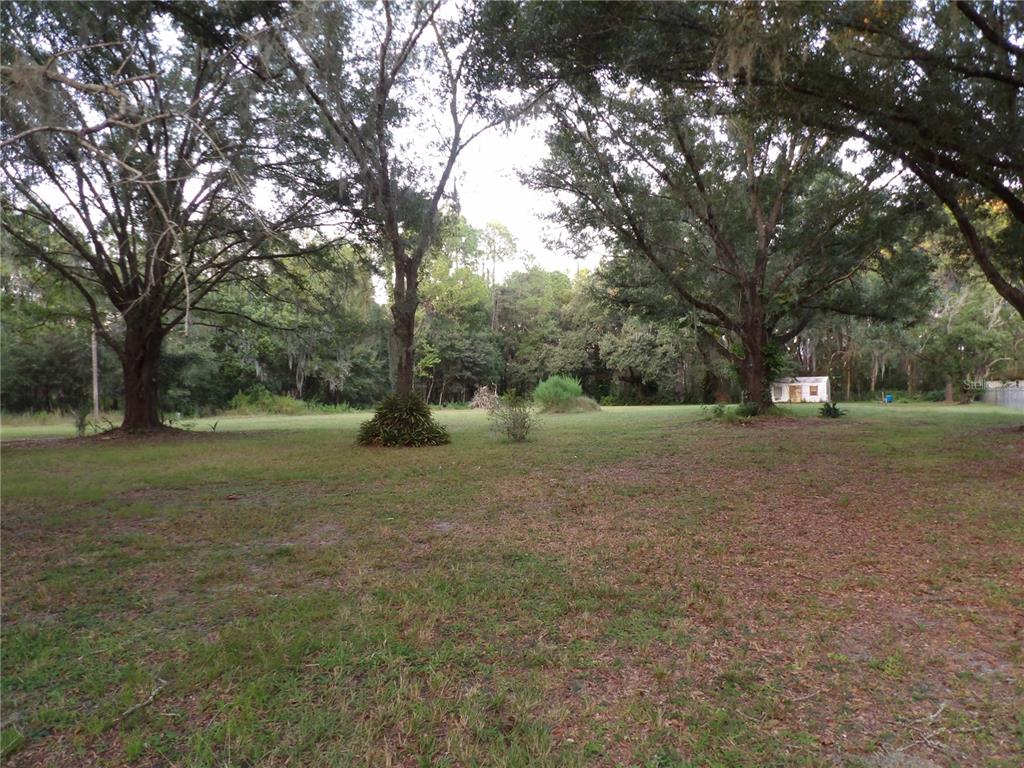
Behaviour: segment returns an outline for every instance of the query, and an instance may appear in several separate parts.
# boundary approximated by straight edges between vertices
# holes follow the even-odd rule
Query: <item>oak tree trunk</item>
[[[125,431],[142,432],[162,427],[159,415],[158,369],[163,335],[161,329],[129,324],[126,331],[124,347],[121,355],[124,389],[124,415],[121,427]]]
[[[771,409],[772,403],[767,373],[764,364],[763,356],[758,360],[745,359],[743,365],[743,382],[744,392],[747,402],[756,404],[758,413],[764,413]]]
[[[845,400],[850,402],[852,395],[852,363],[853,351],[851,347],[845,356]]]
[[[401,395],[407,395],[413,391],[414,377],[414,361],[415,339],[414,334],[416,303],[414,298],[411,302],[407,294],[402,301],[396,300],[392,307],[393,325],[391,340],[392,353],[395,364],[395,370],[394,393]]]
[[[764,413],[771,409],[772,403],[766,352],[767,344],[766,334],[758,327],[744,334],[743,343],[745,355],[741,365],[741,375],[744,393],[747,402],[756,404],[758,413]]]

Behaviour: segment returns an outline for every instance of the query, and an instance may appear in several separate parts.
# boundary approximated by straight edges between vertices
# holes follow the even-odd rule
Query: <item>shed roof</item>
[[[819,384],[825,383],[829,380],[829,376],[817,376],[815,377],[786,377],[778,379],[773,383],[796,383]]]

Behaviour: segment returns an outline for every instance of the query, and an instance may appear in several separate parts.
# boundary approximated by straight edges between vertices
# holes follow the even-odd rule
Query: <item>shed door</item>
[[[789,401],[792,403],[798,403],[802,402],[801,387],[799,384],[791,384],[789,387]]]

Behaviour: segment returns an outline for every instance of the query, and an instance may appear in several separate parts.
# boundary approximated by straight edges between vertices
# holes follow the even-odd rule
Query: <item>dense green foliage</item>
[[[360,425],[357,441],[360,445],[390,447],[434,446],[449,443],[450,439],[446,428],[435,421],[426,402],[416,392],[406,395],[391,394],[382,400],[376,408],[374,416]]]
[[[729,363],[704,345],[692,326],[623,307],[603,270],[574,279],[535,268],[511,274],[492,288],[480,285],[478,272],[432,266],[424,283],[417,354],[417,391],[438,405],[468,401],[481,385],[529,392],[547,377],[563,372],[581,383],[583,393],[605,404],[698,403],[740,399],[739,380]],[[168,336],[161,361],[162,411],[190,418],[230,410],[236,394],[262,390],[315,405],[366,407],[388,392],[387,317],[367,288],[352,288],[335,272],[314,272],[317,285],[338,287],[338,300],[327,300],[305,279],[293,302],[276,303],[264,293],[220,292],[212,305],[259,318],[263,326],[235,316],[206,314],[203,324]],[[783,375],[831,375],[835,397],[844,401],[880,398],[882,390],[909,399],[943,399],[948,380],[957,399],[971,380],[1024,378],[1024,321],[973,271],[947,266],[932,274],[928,315],[917,322],[836,316],[821,318],[780,349]],[[39,277],[18,268],[0,286],[4,322],[0,328],[0,401],[5,412],[69,411],[89,396],[89,322],[42,298],[57,295],[28,289]],[[100,343],[101,410],[120,409],[121,379],[116,355]],[[269,278],[274,293],[286,293],[295,278],[291,270]],[[544,283],[559,288],[550,292],[533,290]]]
[[[283,395],[274,395],[263,387],[255,387],[247,392],[239,392],[231,399],[230,410],[239,414],[267,414],[290,415],[306,412],[306,405],[302,401]]]
[[[735,105],[729,94],[737,88],[766,122],[780,117],[802,127],[823,130],[837,142],[853,138],[882,163],[899,162],[955,219],[961,245],[1004,299],[1024,315],[1024,273],[1018,260],[1024,236],[1022,89],[1021,63],[1024,5],[1017,3],[936,2],[922,3],[840,1],[824,3],[704,3],[610,2],[487,3],[476,21],[490,31],[475,58],[475,73],[482,87],[570,87],[583,103],[612,93],[640,103],[650,94],[712,93],[716,103],[711,114],[727,112]],[[1005,225],[994,231],[988,226],[994,212],[1006,216]],[[611,129],[595,135],[600,140],[617,138]],[[562,97],[555,110],[578,106]]]
[[[567,409],[574,400],[584,394],[579,380],[564,375],[555,375],[545,379],[536,386],[533,393],[533,398],[544,410],[552,410]]]

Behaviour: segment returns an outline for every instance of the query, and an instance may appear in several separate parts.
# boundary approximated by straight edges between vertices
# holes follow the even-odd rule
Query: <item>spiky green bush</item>
[[[372,418],[361,425],[356,439],[359,444],[367,446],[421,446],[445,444],[451,442],[446,428],[435,421],[426,402],[418,394],[390,395],[379,403]]]
[[[818,415],[823,418],[840,418],[846,415],[846,411],[840,408],[836,402],[823,402]]]
[[[533,400],[541,410],[548,412],[569,412],[579,410],[596,410],[600,407],[588,398],[584,398],[581,384],[578,379],[554,374],[538,384],[533,393]]]

